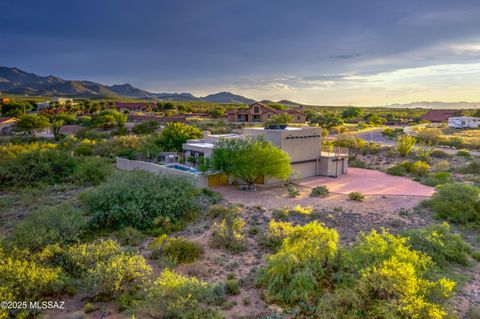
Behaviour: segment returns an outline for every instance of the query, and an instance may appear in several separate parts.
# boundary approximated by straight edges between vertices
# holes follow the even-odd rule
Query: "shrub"
[[[409,172],[415,175],[420,176],[425,176],[428,172],[430,168],[430,166],[428,163],[421,161],[416,161],[418,162],[414,162],[410,167]]]
[[[225,282],[225,290],[228,295],[236,295],[240,294],[240,288],[239,283],[237,279],[231,278],[233,279],[227,279]]]
[[[470,157],[470,152],[466,150],[460,150],[455,153],[459,156],[464,157]]]
[[[424,202],[424,205],[431,208],[436,215],[436,217],[444,219],[453,223],[463,224],[467,224],[471,223],[476,225],[480,225],[480,191],[478,187],[462,184],[447,184],[438,187],[431,199]]]
[[[137,246],[141,244],[145,239],[145,235],[140,231],[132,227],[127,227],[123,229],[116,232],[115,231],[115,236],[122,245],[127,246]]]
[[[408,155],[412,150],[416,142],[416,138],[412,136],[405,135],[401,135],[397,140],[396,148],[400,155],[404,157]]]
[[[438,150],[434,150],[431,152],[431,156],[435,158],[449,158],[450,156],[449,154],[444,151],[440,150],[436,149]]]
[[[381,144],[370,142],[368,143],[364,143],[366,144],[361,147],[360,148],[360,152],[364,155],[373,154],[377,154],[381,151],[382,147]]]
[[[450,262],[466,265],[469,260],[469,254],[471,250],[470,246],[464,241],[460,235],[452,233],[450,227],[446,222],[442,224],[433,225],[426,228],[406,231],[405,230],[404,235],[409,238],[409,242],[413,249],[423,252],[432,258],[433,261],[438,265],[443,266]]]
[[[89,156],[93,155],[93,146],[89,144],[83,144],[83,143],[79,145],[74,149],[74,153],[79,156]]]
[[[480,174],[480,162],[479,160],[475,160],[469,163],[461,169],[461,172],[467,174]]]
[[[310,196],[311,197],[326,196],[329,194],[329,190],[327,186],[323,185],[321,185],[312,189]]]
[[[169,231],[173,226],[177,226],[186,219],[191,218],[194,210],[194,199],[197,193],[193,184],[190,180],[179,177],[163,175],[158,176],[147,172],[139,171],[117,173],[108,178],[106,182],[93,189],[81,194],[80,199],[89,212],[89,223],[92,228],[123,228],[129,226],[140,229],[150,228],[156,225]]]
[[[387,169],[386,173],[391,175],[398,176],[403,176],[407,175],[409,171],[412,164],[412,163],[408,161],[405,161],[401,163],[390,167],[388,168]]]
[[[211,242],[212,247],[220,248],[224,248],[233,252],[239,252],[245,250],[246,247],[244,230],[245,222],[241,216],[239,209],[231,209],[226,211],[226,215],[222,217],[220,224],[216,222],[213,227],[214,229],[212,233]]]
[[[190,263],[196,260],[202,255],[203,251],[202,247],[196,243],[183,238],[170,238],[165,235],[161,235],[153,240],[148,247],[152,250],[152,258],[156,258],[163,257],[167,258],[172,264]]]
[[[281,245],[284,239],[288,237],[293,232],[294,228],[291,223],[283,222],[274,220],[270,220],[267,231],[264,236],[260,238],[260,244],[265,247],[274,249],[274,250],[278,249]]]
[[[178,274],[166,268],[160,275],[153,284],[147,290],[145,297],[136,308],[138,312],[145,314],[153,318],[177,318],[182,319],[199,318],[206,318],[219,319],[223,318],[218,312],[201,304],[207,302],[215,298],[214,288],[194,277],[186,277]]]
[[[451,173],[447,172],[438,172],[428,177],[425,183],[426,184],[430,186],[436,186],[454,182],[453,181],[453,178]]]
[[[429,141],[428,143],[424,142],[419,142],[417,147],[415,151],[415,156],[420,160],[424,162],[430,162],[431,158],[432,150],[433,152],[433,147],[431,143]]]
[[[96,186],[105,181],[108,176],[112,173],[112,166],[106,159],[98,157],[89,157],[80,161],[79,165],[76,168],[73,176],[76,183],[87,186],[91,185]]]
[[[58,268],[54,268],[41,265],[34,261],[8,255],[0,249],[0,297],[10,297],[4,301],[40,300],[45,295],[56,293],[60,291],[63,285],[62,283],[61,270]],[[3,315],[0,308],[0,316]]]
[[[418,133],[418,138],[419,140],[428,144],[435,145],[439,143],[442,132],[440,129],[436,128],[424,128],[426,129],[419,130]]]
[[[108,300],[113,299],[123,293],[135,288],[139,285],[144,285],[152,274],[152,270],[143,257],[139,255],[134,255],[126,253],[122,253],[100,261],[93,268],[88,271],[86,279],[90,292],[95,296]]]
[[[288,189],[289,196],[294,198],[299,196],[300,194],[300,193],[295,185],[289,184],[287,189]]]
[[[0,166],[0,180],[3,180],[5,184],[12,186],[28,186],[37,185],[43,183],[52,185],[66,182],[72,176],[77,164],[75,158],[61,151],[44,149],[45,150],[37,150],[20,154],[14,159],[7,161]]]
[[[326,228],[317,222],[313,222],[302,226],[298,226],[294,228],[292,233],[284,240],[280,249],[277,253],[269,257],[265,268],[260,271],[259,278],[260,284],[266,288],[266,293],[269,300],[289,305],[292,305],[298,302],[306,302],[315,296],[319,296],[323,291],[323,281],[325,274],[325,270],[335,255],[337,247],[338,233],[333,229]]]
[[[159,126],[159,123],[155,121],[149,121],[141,123],[135,125],[132,129],[132,132],[136,134],[150,134],[156,131],[156,130]]]
[[[366,163],[365,162],[358,159],[353,159],[349,161],[349,166],[351,167],[360,168],[364,168],[366,167]]]
[[[348,194],[350,200],[362,202],[364,201],[365,197],[362,193],[358,192],[351,192],[350,194],[349,192],[349,196]]]
[[[27,248],[31,250],[38,250],[50,244],[57,243],[66,243],[78,240],[86,223],[84,218],[81,213],[72,208],[73,207],[65,203],[60,205],[51,207],[46,206],[30,214],[16,226],[11,238],[12,243],[16,246],[22,249]]]

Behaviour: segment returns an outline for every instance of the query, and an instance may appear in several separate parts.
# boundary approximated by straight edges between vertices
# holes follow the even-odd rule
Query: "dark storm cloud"
[[[253,0],[127,1],[123,0],[41,1],[1,0],[2,16],[0,20],[0,64],[17,67],[44,75],[53,74],[72,79],[88,79],[114,83],[130,83],[147,89],[172,90],[221,86],[226,83],[237,83],[239,79],[273,79],[286,76],[297,76],[303,79],[328,74],[342,74],[350,72],[379,72],[412,65],[412,60],[389,59],[393,56],[413,51],[418,52],[440,43],[460,42],[480,37],[480,7],[477,1],[417,0],[375,0],[363,1],[353,0],[311,1]],[[416,57],[415,65],[425,65],[432,60]],[[375,64],[367,63],[370,59],[389,60]]]

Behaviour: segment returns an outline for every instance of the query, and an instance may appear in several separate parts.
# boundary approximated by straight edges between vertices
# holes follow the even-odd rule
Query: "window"
[[[257,106],[255,106],[254,109],[254,113],[259,113],[260,111],[259,107]]]
[[[301,117],[299,116],[297,116],[297,120],[299,120],[300,122]]]

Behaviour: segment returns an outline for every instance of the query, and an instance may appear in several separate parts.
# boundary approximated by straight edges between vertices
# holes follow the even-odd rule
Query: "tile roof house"
[[[447,121],[449,117],[457,117],[462,115],[462,111],[460,110],[440,110],[436,109],[438,110],[431,110],[425,114],[421,116],[420,120],[423,120],[436,123]]]
[[[12,128],[14,124],[18,121],[17,118],[13,117],[0,117],[0,135],[11,135],[12,133]]]
[[[278,110],[267,105],[257,102],[250,104],[248,108],[238,109],[232,110],[227,113],[227,118],[228,122],[247,123],[262,123],[268,120],[272,116],[278,114],[288,114],[292,116],[292,123],[305,123],[306,117],[303,110],[303,106],[282,110]]]
[[[121,102],[114,102],[115,107],[118,111],[123,112],[127,110],[127,111],[132,112],[143,112],[148,110],[146,109],[150,109],[152,110],[158,106],[154,103],[141,103]]]

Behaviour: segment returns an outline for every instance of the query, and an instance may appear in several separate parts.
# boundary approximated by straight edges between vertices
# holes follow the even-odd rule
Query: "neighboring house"
[[[54,97],[52,100],[53,103],[59,103],[60,105],[64,105],[68,103],[68,102],[72,104],[73,106],[73,100],[72,98],[68,98]]]
[[[227,113],[227,118],[228,122],[245,123],[261,123],[265,122],[272,116],[278,114],[288,114],[293,117],[291,123],[305,123],[306,119],[302,105],[296,108],[281,110],[275,109],[267,105],[260,103],[256,102],[251,104],[250,104],[248,108],[242,109],[238,109],[232,110]]]
[[[50,105],[50,102],[38,102],[37,104],[36,102],[37,108],[37,110],[40,110],[49,109]]]
[[[449,117],[457,117],[462,115],[462,111],[458,110],[430,110],[430,111],[423,115],[420,119],[434,123],[438,123],[447,121]]]
[[[1,100],[2,104],[8,104],[10,102],[10,98],[2,98]]]
[[[12,135],[12,129],[14,124],[18,121],[16,118],[12,117],[0,117],[0,136],[3,135]]]
[[[122,112],[126,111],[131,112],[144,112],[148,110],[152,110],[158,106],[154,103],[140,103],[120,102],[114,102],[114,105],[117,111]]]
[[[463,116],[459,117],[452,117],[448,118],[448,127],[453,128],[479,128],[480,126],[480,118],[478,117],[472,117]]]
[[[234,134],[212,135],[207,130],[202,139],[195,139],[189,140],[183,145],[184,155],[186,160],[193,158],[206,157],[210,157],[217,141],[223,138],[231,138],[262,137],[287,153],[291,159],[292,173],[291,180],[322,175],[334,177],[347,173],[348,169],[348,149],[335,148],[330,151],[322,150],[322,129],[319,127],[288,127],[285,129],[267,129],[256,127],[251,128],[244,128],[242,134]],[[278,182],[273,180],[264,180],[264,184],[270,184]],[[186,164],[190,165],[194,164],[187,161]]]
[[[172,116],[166,117],[162,116],[150,115],[139,115],[129,114],[128,118],[130,122],[131,121],[136,122],[141,122],[154,121],[160,123],[179,122],[186,123],[186,116],[182,115]]]

